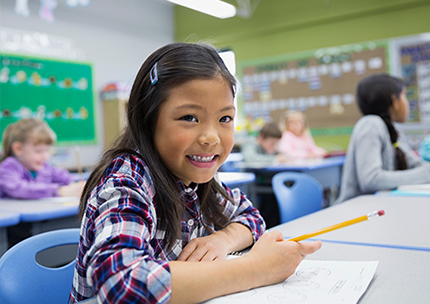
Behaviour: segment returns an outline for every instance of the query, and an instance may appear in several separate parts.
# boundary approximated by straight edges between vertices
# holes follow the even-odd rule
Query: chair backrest
[[[40,265],[36,260],[36,254],[44,250],[62,245],[77,244],[79,241],[79,228],[50,231],[35,235],[24,240],[9,249],[0,259],[0,304],[19,303],[67,303],[72,284],[75,264],[75,259],[66,265],[55,268],[51,268]]]
[[[272,179],[272,185],[278,204],[281,224],[322,209],[323,201],[323,187],[316,179],[304,173],[290,172],[282,172],[274,175]]]

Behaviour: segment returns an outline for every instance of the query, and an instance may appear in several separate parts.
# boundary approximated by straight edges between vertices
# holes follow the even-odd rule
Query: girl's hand
[[[255,243],[250,252],[243,257],[250,260],[249,265],[254,266],[255,280],[255,286],[261,286],[278,283],[283,281],[293,274],[301,261],[309,254],[316,252],[322,245],[321,241],[311,242],[301,242],[303,243],[288,241],[284,240],[281,232],[277,231],[272,231],[265,234]]]
[[[196,238],[190,241],[184,248],[179,256],[177,260],[180,261],[213,261],[219,259],[226,259],[227,254],[229,253],[228,246],[228,242],[226,236],[224,232],[219,231],[210,235],[203,237]]]
[[[84,187],[85,183],[84,181],[80,181],[71,183],[70,184],[65,186],[61,186],[58,190],[58,195],[62,197],[75,196],[77,197],[80,196]]]

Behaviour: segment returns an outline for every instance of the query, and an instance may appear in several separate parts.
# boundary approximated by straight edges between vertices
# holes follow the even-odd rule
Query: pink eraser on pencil
[[[385,214],[384,210],[379,210],[378,213],[379,216],[381,216]]]

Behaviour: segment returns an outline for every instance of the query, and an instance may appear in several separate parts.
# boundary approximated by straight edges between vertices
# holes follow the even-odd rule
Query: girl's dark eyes
[[[220,122],[225,122],[227,123],[233,120],[234,119],[230,116],[223,116],[220,120]]]
[[[197,120],[194,116],[190,115],[186,115],[182,117],[181,116],[181,120],[183,120],[193,122],[197,122]]]
[[[191,115],[186,115],[182,117],[179,119],[191,122],[198,122],[197,118]],[[224,116],[220,118],[220,122],[222,122],[227,123],[232,121],[234,119],[230,116]]]

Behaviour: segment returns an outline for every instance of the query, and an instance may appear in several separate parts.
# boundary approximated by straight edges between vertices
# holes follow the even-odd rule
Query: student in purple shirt
[[[127,113],[127,126],[113,148],[106,152],[88,180],[81,199],[82,226],[77,260],[69,304],[97,296],[97,303],[199,303],[214,297],[283,281],[292,274],[303,258],[319,249],[321,241],[301,243],[285,241],[279,231],[264,233],[265,225],[258,211],[239,189],[230,189],[217,178],[217,171],[229,155],[234,143],[234,119],[236,111],[234,100],[236,82],[214,48],[203,44],[172,43],[157,50],[145,61],[137,75],[129,97]],[[242,258],[226,259],[228,253],[242,250],[253,245],[251,251]]]
[[[56,141],[56,136],[52,129],[43,121],[35,118],[23,119],[9,125],[4,132],[3,136],[4,154],[4,158],[0,165],[0,198],[29,199],[37,199],[46,197],[65,196],[79,196],[83,188],[84,182],[80,182],[72,183],[72,176],[67,170],[55,168],[47,162],[50,155],[51,145]]]

